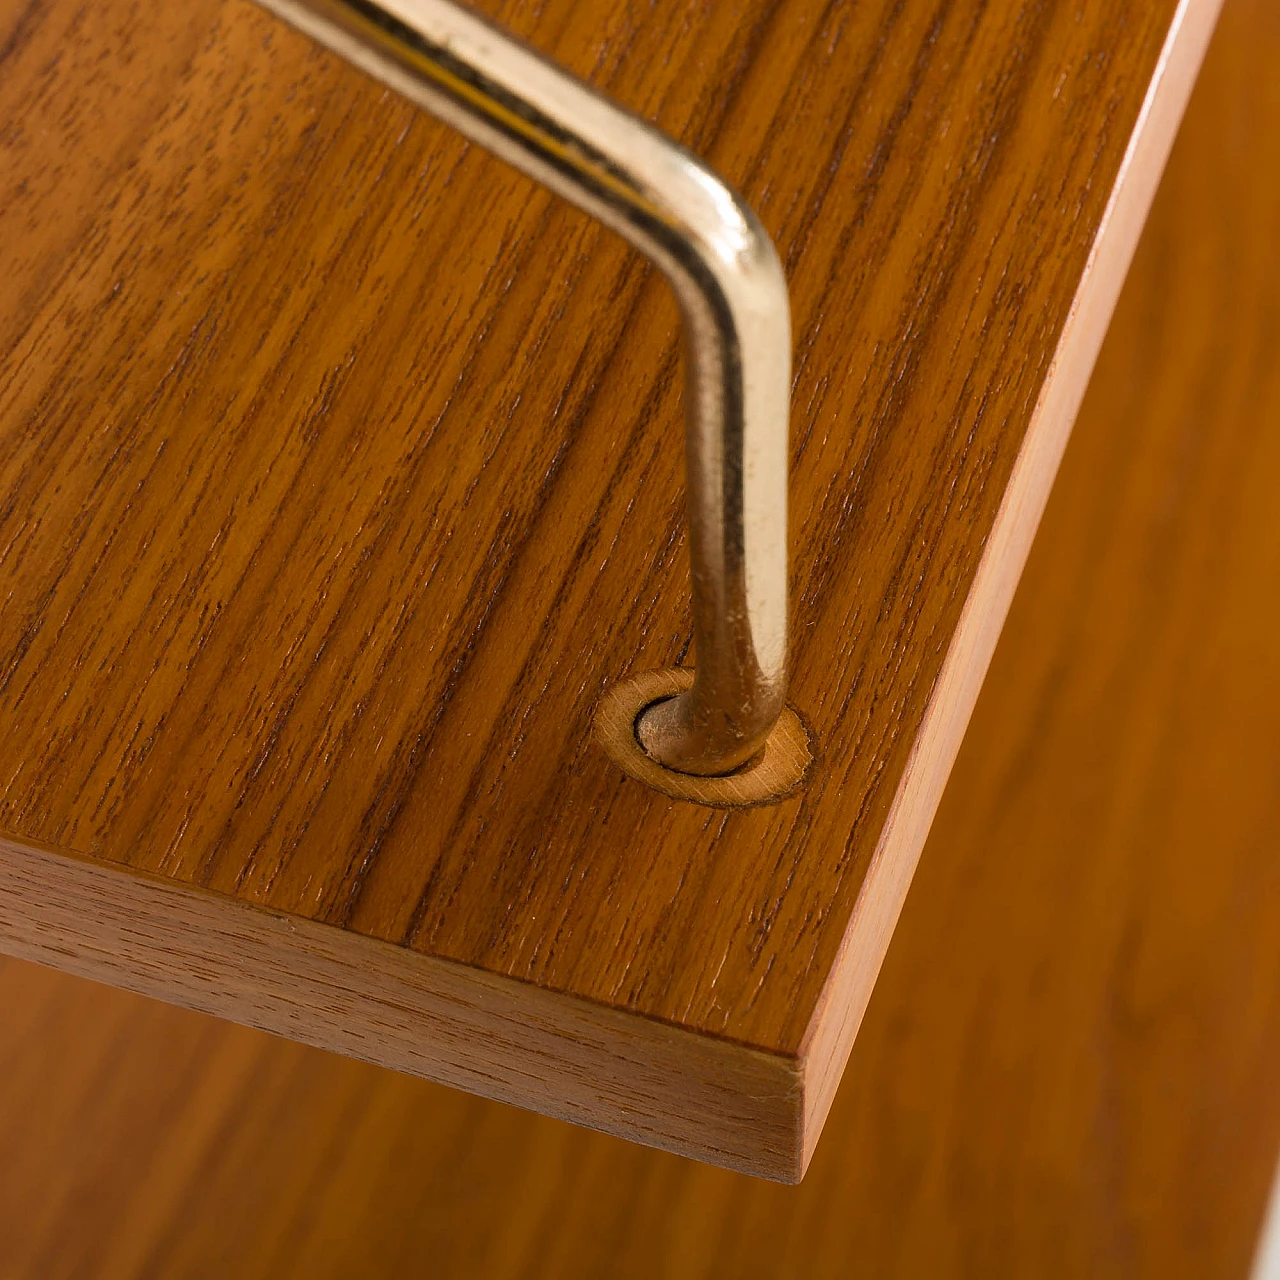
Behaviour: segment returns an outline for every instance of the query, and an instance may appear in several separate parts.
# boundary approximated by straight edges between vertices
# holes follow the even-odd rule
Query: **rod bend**
[[[697,157],[639,118],[477,15],[446,0],[260,0],[270,10],[616,231],[661,268],[677,296],[686,338],[686,479],[696,664],[690,690],[642,711],[635,728],[647,754],[670,769],[708,777],[732,772],[759,752],[784,706],[787,675],[787,481],[791,343],[786,280],[769,237],[742,198]]]

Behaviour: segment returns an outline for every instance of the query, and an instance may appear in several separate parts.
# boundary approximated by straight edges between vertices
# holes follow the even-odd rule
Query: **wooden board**
[[[1280,672],[1270,660],[1280,563],[1280,367],[1272,357],[1280,320],[1280,266],[1272,241],[1280,210],[1280,166],[1263,162],[1280,139],[1280,11],[1268,0],[1229,0],[1200,82],[830,1120],[803,1187],[774,1187],[12,961],[0,963],[0,1274],[11,1279],[430,1276],[487,1280],[591,1276],[698,1278],[1037,1276],[1245,1278],[1280,1142],[1280,889],[1274,851],[1280,839]]]
[[[796,345],[793,453],[794,704],[813,730],[820,758],[805,791],[773,808],[725,814],[667,799],[622,776],[591,742],[591,716],[614,680],[687,657],[689,639],[681,516],[677,322],[663,285],[605,233],[239,0],[155,7],[48,0],[2,19],[0,219],[0,583],[0,946],[152,994],[774,1178],[797,1179],[812,1152],[985,668],[1216,10],[1216,0],[894,3],[603,6],[580,0],[494,5],[496,16],[705,155],[744,191],[777,241],[792,287]]]

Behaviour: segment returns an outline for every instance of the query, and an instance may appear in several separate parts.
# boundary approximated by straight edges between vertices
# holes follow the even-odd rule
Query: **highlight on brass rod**
[[[691,687],[639,711],[634,731],[646,754],[668,769],[699,776],[727,775],[758,756],[784,708],[787,678],[787,488],[791,321],[785,279],[769,236],[745,202],[701,160],[637,117],[474,13],[444,0],[260,0],[266,7],[434,115],[614,229],[661,268],[677,296],[686,337],[686,475],[696,666]]]

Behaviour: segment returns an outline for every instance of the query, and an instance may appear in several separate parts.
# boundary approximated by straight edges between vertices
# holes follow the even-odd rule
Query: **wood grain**
[[[754,1144],[725,1116],[706,1157],[794,1180],[810,1155],[982,676],[1124,268],[1216,10],[1216,1],[983,3],[979,0],[633,5],[494,3],[493,15],[697,149],[744,191],[777,241],[791,282],[797,340],[793,456],[794,703],[814,732],[819,762],[805,791],[773,808],[719,814],[669,800],[624,777],[591,741],[591,717],[612,681],[689,655],[680,489],[677,318],[660,282],[603,232],[238,0],[169,7],[42,0],[3,20],[0,366],[0,741],[5,873],[41,890],[0,915],[4,947],[328,1045],[339,1041],[329,983],[301,989],[307,956],[244,987],[240,959],[210,944],[249,928],[265,948],[285,916],[331,930],[356,989],[370,939],[421,984],[448,965],[602,1013],[594,1031],[608,1043],[615,1014],[673,1029],[725,1079],[745,1079],[767,1055],[788,1084]],[[502,1042],[464,1034],[474,1079],[527,1076],[523,1102],[545,1107],[580,1050],[565,1037],[549,1074]],[[649,1140],[690,1149],[686,1064],[672,1060],[656,1101],[636,1090]],[[204,894],[229,923],[202,938],[162,919],[152,878]],[[133,914],[156,922],[129,965],[101,937]],[[372,1006],[359,1032],[370,1058],[397,1062]],[[628,1108],[601,1104],[591,1122],[631,1133]],[[63,908],[89,868],[98,873],[83,915]]]
[[[1280,678],[1272,654],[1280,575],[1280,367],[1273,357],[1280,330],[1280,166],[1267,163],[1280,138],[1280,11],[1268,0],[1228,2],[830,1120],[803,1187],[775,1187],[22,964],[0,961],[0,1275],[27,1278],[440,1276],[482,1280],[576,1276],[843,1280],[844,1276],[1244,1280],[1280,1142],[1280,878]]]

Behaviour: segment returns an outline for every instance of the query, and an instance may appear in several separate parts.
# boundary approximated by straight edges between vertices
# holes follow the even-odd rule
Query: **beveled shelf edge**
[[[798,1061],[507,978],[87,857],[0,836],[0,952],[666,1150],[775,1181],[798,1182],[802,1172],[804,1106]]]
[[[806,1082],[802,1174],[808,1165],[833,1100],[926,839],[991,660],[1113,312],[1224,0],[1181,0],[1169,30],[1071,308],[927,710],[839,950],[800,1046]]]

